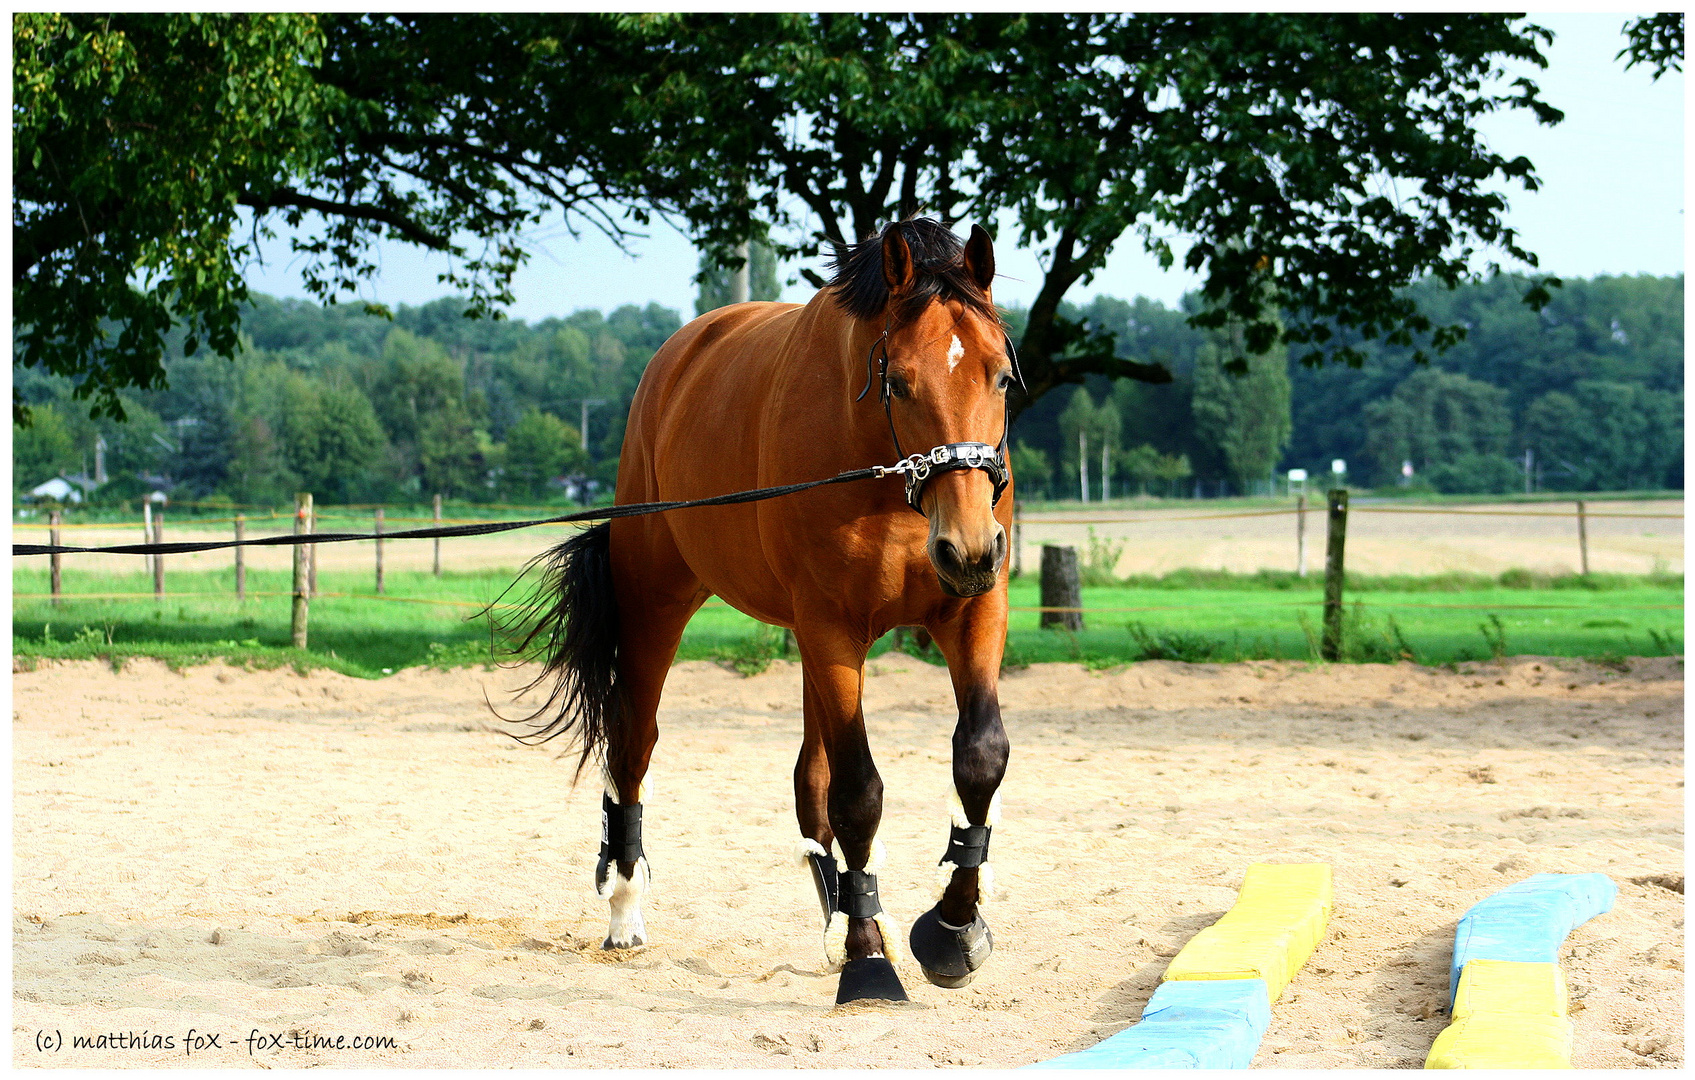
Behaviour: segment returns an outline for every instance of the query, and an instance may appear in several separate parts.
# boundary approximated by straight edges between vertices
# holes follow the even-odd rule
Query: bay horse
[[[616,503],[696,498],[815,479],[890,461],[916,448],[906,465],[907,490],[879,479],[816,489],[768,501],[615,519],[579,533],[540,558],[545,575],[521,624],[522,648],[544,660],[548,702],[531,717],[539,739],[570,732],[582,742],[578,769],[598,757],[606,784],[596,891],[610,903],[607,950],[645,944],[641,901],[650,879],[640,829],[645,777],[657,736],[656,709],[686,623],[713,594],[754,619],[793,631],[803,669],[804,732],[794,773],[799,862],[811,870],[823,913],[827,971],[841,970],[837,1000],[907,1000],[894,964],[899,937],[882,912],[877,889],[883,785],[871,754],[861,700],[869,647],[895,626],[924,627],[947,661],[957,701],[949,841],[938,868],[939,900],[910,931],[911,955],[932,983],[955,988],[970,982],[993,948],[978,902],[991,883],[988,846],[1009,751],[996,692],[1007,619],[1007,546],[1013,506],[1005,450],[1008,390],[1017,377],[1016,360],[990,295],[995,268],[992,239],[977,225],[964,243],[940,222],[920,218],[898,222],[836,253],[832,280],[805,305],[754,302],[719,308],[682,327],[652,357],[633,399],[618,470]]]

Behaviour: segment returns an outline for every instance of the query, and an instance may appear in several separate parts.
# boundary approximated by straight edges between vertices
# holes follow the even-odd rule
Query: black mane
[[[888,303],[890,290],[883,273],[883,239],[891,229],[899,229],[911,251],[915,270],[914,284],[901,299],[898,309],[891,313],[895,324],[905,323],[918,316],[933,300],[954,300],[998,323],[999,318],[988,296],[967,271],[963,259],[964,244],[948,227],[931,218],[915,218],[886,225],[881,231],[853,245],[837,247],[832,263],[833,275],[830,283],[836,302],[853,318],[869,321],[881,314]]]

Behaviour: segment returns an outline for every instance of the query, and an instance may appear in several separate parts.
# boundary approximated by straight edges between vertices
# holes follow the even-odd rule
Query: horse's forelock
[[[934,301],[955,301],[998,324],[1000,319],[984,289],[976,281],[964,263],[964,243],[943,224],[931,218],[915,218],[890,224],[857,244],[837,247],[832,263],[833,275],[829,285],[840,308],[856,319],[870,321],[885,313],[891,293],[883,272],[883,243],[890,230],[899,229],[913,255],[914,283],[902,293],[888,320],[897,326],[914,320]]]

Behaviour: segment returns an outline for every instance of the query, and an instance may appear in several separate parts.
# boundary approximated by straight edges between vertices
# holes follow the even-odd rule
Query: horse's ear
[[[892,294],[901,294],[914,282],[915,274],[912,252],[898,224],[886,229],[883,239],[883,274]]]
[[[995,274],[995,263],[992,238],[980,224],[974,224],[969,238],[966,243],[963,254],[964,267],[978,286],[988,293]]]

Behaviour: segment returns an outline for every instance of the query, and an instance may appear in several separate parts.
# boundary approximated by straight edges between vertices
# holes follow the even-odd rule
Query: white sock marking
[[[615,948],[626,948],[645,943],[646,931],[641,909],[641,899],[648,889],[649,875],[646,857],[637,861],[633,878],[625,878],[614,868],[611,877],[610,914],[608,939]]]

